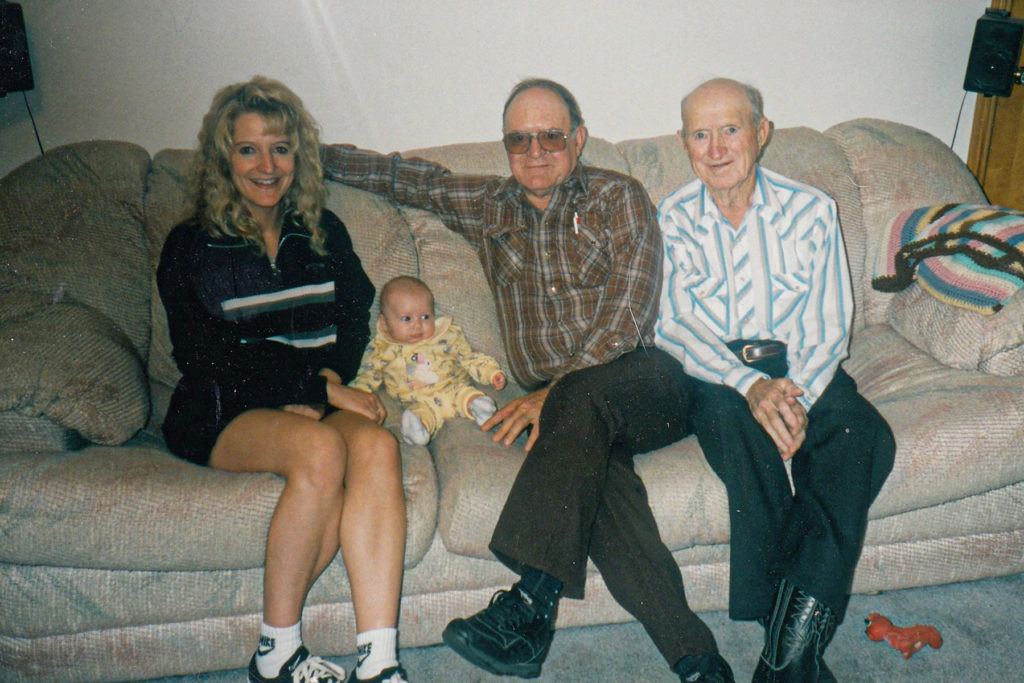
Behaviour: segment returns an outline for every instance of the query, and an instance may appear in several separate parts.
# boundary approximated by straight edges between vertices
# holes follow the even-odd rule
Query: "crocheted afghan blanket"
[[[925,290],[941,301],[985,314],[996,313],[1024,283],[1024,212],[992,205],[966,204],[945,204],[906,211],[900,214],[891,225],[887,248],[886,272],[871,280],[875,289],[885,292],[897,292],[908,286],[916,279]]]

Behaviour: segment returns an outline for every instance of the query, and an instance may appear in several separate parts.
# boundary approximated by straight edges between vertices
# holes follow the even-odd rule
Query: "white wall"
[[[678,101],[683,92],[709,76],[727,75],[751,82],[763,90],[767,115],[780,127],[804,125],[819,129],[856,117],[881,117],[917,126],[950,143],[963,96],[962,83],[975,22],[987,5],[986,0],[643,0],[517,0],[513,3],[466,0],[22,0],[37,88],[26,95],[45,147],[92,138],[131,140],[153,152],[166,147],[193,147],[200,120],[216,88],[260,73],[284,80],[301,96],[321,124],[325,142],[346,141],[385,152],[451,142],[496,139],[500,129],[500,109],[509,88],[523,76],[547,76],[567,84],[579,100],[591,134],[614,141],[674,132],[678,127]],[[0,100],[0,175],[39,153],[21,92]],[[954,149],[965,158],[975,97],[969,94]]]

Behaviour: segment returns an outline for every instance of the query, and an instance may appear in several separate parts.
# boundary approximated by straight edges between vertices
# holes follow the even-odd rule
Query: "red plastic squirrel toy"
[[[917,625],[909,627],[895,627],[888,618],[872,611],[866,620],[867,625],[866,634],[873,641],[886,641],[894,648],[903,653],[903,658],[906,659],[926,645],[938,650],[942,645],[942,639],[938,630],[934,626]]]

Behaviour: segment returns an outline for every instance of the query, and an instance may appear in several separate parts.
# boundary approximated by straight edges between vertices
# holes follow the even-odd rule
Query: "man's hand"
[[[799,449],[806,435],[807,415],[803,405],[796,400],[804,392],[787,378],[771,379],[761,378],[755,382],[747,392],[746,399],[753,415],[757,421],[771,437],[784,461],[791,459]]]
[[[532,429],[524,449],[529,452],[539,436],[539,419],[542,408],[551,387],[544,388],[514,399],[500,409],[488,420],[481,425],[482,431],[487,431],[500,424],[499,428],[492,437],[492,441],[497,442],[502,441],[506,446],[510,445],[526,427],[532,425]]]

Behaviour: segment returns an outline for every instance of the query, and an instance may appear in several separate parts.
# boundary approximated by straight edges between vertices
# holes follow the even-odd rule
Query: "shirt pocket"
[[[521,279],[525,264],[528,245],[523,231],[510,231],[490,238],[490,259],[493,276],[497,285],[504,287],[514,285]]]
[[[705,321],[711,321],[724,329],[725,323],[728,319],[729,299],[729,289],[723,277],[694,271],[682,278],[672,286],[688,291],[694,312]]]
[[[775,273],[770,276],[773,318],[777,321],[788,316],[803,300],[808,295],[810,279],[808,273],[801,271]]]
[[[567,236],[568,261],[571,269],[570,278],[574,285],[581,288],[594,288],[606,285],[612,266],[612,256],[608,242],[603,232],[598,227],[603,219],[598,215],[585,215],[580,217],[578,223],[574,222],[572,233]]]

